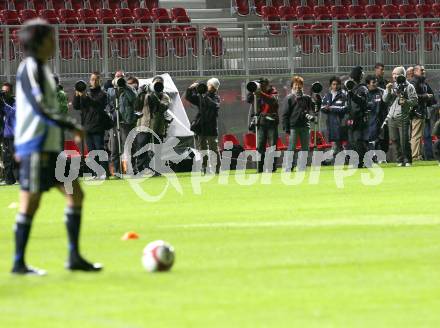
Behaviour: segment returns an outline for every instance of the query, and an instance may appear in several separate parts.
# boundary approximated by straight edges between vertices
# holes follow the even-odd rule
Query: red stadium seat
[[[379,19],[383,18],[382,11],[380,6],[375,4],[376,5],[369,5],[365,6],[365,10],[367,18],[372,19]]]
[[[400,17],[408,19],[417,18],[416,9],[417,8],[413,5],[411,4],[401,4],[399,7],[399,11]]]
[[[223,151],[224,147],[224,146],[226,142],[230,142],[233,146],[239,146],[240,144],[239,140],[238,139],[235,135],[231,134],[226,134],[222,136],[221,142],[220,146]]]
[[[72,31],[63,29],[64,30],[59,30],[59,44],[61,56],[62,59],[67,60],[71,60],[73,57],[73,44],[71,36],[71,32]]]
[[[381,25],[382,31],[382,37],[385,45],[388,50],[393,53],[398,52],[400,49],[400,43],[398,31],[397,27],[394,24],[390,23],[385,23]]]
[[[57,13],[52,9],[44,9],[39,11],[39,15],[40,17],[45,19],[51,24],[57,24],[59,23],[59,19]]]
[[[114,14],[112,10],[107,8],[99,8],[101,9],[97,9],[96,12],[98,19],[101,24],[116,24],[115,17],[114,19]]]
[[[233,7],[236,13],[240,16],[246,16],[250,14],[250,11],[249,0],[235,0]]]
[[[382,7],[382,11],[384,18],[392,19],[396,19],[400,18],[399,8],[396,5],[392,4],[387,4]]]
[[[78,24],[78,17],[75,10],[71,9],[60,9],[59,12],[59,18],[61,23],[68,24]]]
[[[85,8],[84,3],[84,1],[82,0],[70,0],[71,5],[72,9],[73,9],[77,11],[82,8]]]
[[[46,5],[46,1],[44,0],[29,0],[28,2],[30,7],[38,12],[41,10],[47,9]]]
[[[148,28],[144,29],[140,28],[132,28],[130,29],[129,30],[129,37],[132,44],[132,48],[136,51],[136,56],[140,58],[147,58],[149,54],[149,44],[150,36]]]
[[[272,0],[271,2],[272,6],[278,9],[283,6],[285,5],[285,1],[283,0]]]
[[[197,32],[197,28],[193,27],[185,27],[184,29],[186,41],[187,41],[187,47],[192,51],[192,55],[195,57],[199,56],[198,55],[198,51]]]
[[[20,25],[20,21],[18,13],[16,10],[11,10],[5,9],[0,12],[0,17],[2,18],[2,22],[7,25]]]
[[[110,46],[111,44],[110,50],[113,57],[126,58],[130,57],[129,42],[128,36],[126,30],[122,28],[111,28],[109,32],[110,36]]]
[[[22,10],[27,9],[27,0],[9,0],[10,5],[12,5],[13,6],[9,8],[16,10],[17,12]]]
[[[432,11],[434,15],[434,17],[440,17],[440,3],[433,3],[432,6]]]
[[[19,17],[21,23],[23,23],[28,20],[33,19],[37,17],[38,17],[37,12],[33,9],[23,9],[25,10],[20,10]]]
[[[134,22],[134,18],[133,18],[131,10],[128,8],[118,8],[115,10],[115,14],[117,22],[121,24],[133,24]]]
[[[245,133],[247,134],[243,135],[244,150],[256,150],[256,134],[254,133]]]
[[[311,25],[309,24],[306,24],[302,25],[295,25],[293,28],[294,37],[300,45],[301,53],[307,55],[313,53],[313,32],[311,29]]]
[[[153,8],[155,8],[159,7],[159,0],[146,0],[144,1],[146,6],[150,11],[151,12]]]
[[[128,8],[131,8],[129,9],[134,10],[136,8],[140,8],[140,1],[138,0],[127,0]]]
[[[170,17],[167,9],[158,7],[159,8],[154,8],[151,12],[154,19],[157,20],[161,18],[168,19],[171,23],[171,19]]]
[[[311,7],[307,6],[298,6],[296,9],[296,11],[298,19],[303,19],[304,16],[314,16],[313,10]]]
[[[278,137],[276,144],[276,150],[281,151],[286,151],[288,148],[288,146],[284,144],[281,138],[282,137]]]
[[[360,5],[351,5],[347,8],[349,9],[348,12],[350,18],[355,19],[364,19],[366,18],[365,7]]]
[[[64,143],[64,150],[70,152],[66,154],[66,158],[79,157],[81,156],[81,151],[77,144],[76,144],[74,140],[65,140]]]
[[[279,23],[280,19],[277,8],[272,6],[264,6],[262,9],[262,16],[264,20],[269,22],[267,25],[268,30],[271,35],[277,35],[281,33],[281,24]]]
[[[185,8],[180,7],[176,7],[171,9],[171,18],[174,22],[178,17],[189,17]]]
[[[297,19],[296,12],[296,11],[293,7],[287,6],[282,6],[280,7],[279,7],[278,11],[281,19],[285,21],[293,21]]]
[[[109,8],[113,10],[114,11],[118,8],[120,8],[120,5],[121,1],[119,0],[107,0],[108,2]]]
[[[166,31],[162,26],[161,28],[160,26],[156,28],[156,56],[160,58],[164,58],[168,56],[169,52],[168,43],[166,37]]]
[[[98,9],[99,9],[103,8],[102,1],[100,0],[88,0],[90,5],[90,8],[96,11]]]
[[[184,34],[184,32],[180,29],[176,27],[169,27],[171,28],[167,28],[166,34],[167,38],[170,42],[174,51],[174,55],[179,58],[182,58],[187,56],[187,46]]]
[[[207,44],[206,49],[213,57],[219,57],[223,55],[224,53],[223,40],[219,33],[217,28],[215,27],[205,27],[203,30],[203,34]]]
[[[331,14],[332,18],[339,20],[348,19],[348,13],[346,7],[342,5],[336,5],[331,7]]]
[[[82,8],[78,10],[79,20],[84,24],[96,24],[98,23],[98,19],[97,18],[94,11],[91,9],[86,9]]]
[[[314,16],[319,20],[327,20],[330,16],[330,20],[331,18],[330,13],[327,6],[321,5],[319,5],[314,7]]]
[[[146,8],[135,8],[133,11],[134,17],[136,22],[141,23],[152,23],[153,21],[153,19],[151,15],[149,10]]]
[[[401,38],[401,42],[403,47],[409,52],[413,52],[417,50],[417,41],[418,31],[419,29],[413,25],[408,23],[402,23],[397,25],[398,31]]]
[[[430,18],[434,17],[432,6],[427,4],[417,4],[416,7],[416,12],[418,17],[423,18]]]
[[[254,5],[253,7],[254,11],[257,16],[262,16],[262,8],[267,5],[267,1],[265,0],[253,0]]]
[[[176,27],[183,31],[185,28],[186,27],[190,26],[191,21],[189,17],[180,16],[176,18],[175,23],[177,23],[180,25],[176,25]]]
[[[48,9],[49,8],[53,8],[55,11],[59,12],[60,9],[66,9],[65,2],[66,1],[52,0],[47,0],[47,2],[49,5]]]
[[[86,29],[74,29],[73,31],[72,29],[73,38],[77,50],[81,59],[90,59],[93,57],[92,42],[91,37],[90,39],[89,31]]]

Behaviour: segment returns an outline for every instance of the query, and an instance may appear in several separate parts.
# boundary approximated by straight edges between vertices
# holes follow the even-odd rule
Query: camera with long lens
[[[204,83],[198,83],[197,87],[196,85],[196,90],[198,94],[206,94],[208,92],[208,88],[206,84]]]
[[[398,75],[400,76],[397,76],[396,81],[397,87],[396,92],[399,96],[403,96],[405,95],[406,81],[406,77],[402,75]]]
[[[251,93],[255,93],[257,91],[261,89],[261,83],[260,85],[259,81],[249,81],[246,86],[247,90]]]
[[[319,82],[317,81],[313,83],[311,89],[313,93],[318,94],[322,92],[323,88],[322,84]]]
[[[119,88],[125,88],[127,85],[127,83],[124,77],[121,77],[117,79],[115,84],[116,84],[115,86]]]
[[[345,81],[344,85],[347,91],[352,91],[354,88],[356,84],[353,80],[349,80]]]
[[[151,92],[162,93],[164,89],[164,85],[163,82],[159,81],[157,81],[149,85],[149,91]]]
[[[86,91],[87,87],[87,83],[85,81],[81,80],[80,80],[76,82],[74,87],[77,92],[81,92],[82,93]]]

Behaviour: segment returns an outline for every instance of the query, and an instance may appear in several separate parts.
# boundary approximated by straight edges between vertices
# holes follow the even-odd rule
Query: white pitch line
[[[349,226],[431,226],[440,225],[440,217],[391,217],[387,218],[376,218],[360,219],[356,221],[348,219],[326,220],[306,220],[284,221],[268,221],[246,222],[222,222],[204,223],[184,224],[162,225],[158,226],[158,228],[170,229],[179,228],[191,229],[192,228],[232,228],[236,229],[249,228],[260,228],[283,227],[326,227]]]

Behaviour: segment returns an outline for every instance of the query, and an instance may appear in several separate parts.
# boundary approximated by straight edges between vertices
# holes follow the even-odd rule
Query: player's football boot
[[[43,276],[47,274],[48,273],[44,270],[39,269],[24,265],[22,266],[14,266],[14,267],[11,272],[11,273],[15,275],[28,275]]]
[[[85,260],[81,257],[80,257],[73,259],[69,260],[66,264],[66,269],[73,271],[97,272],[101,271],[103,269],[103,265],[99,263],[90,263]]]

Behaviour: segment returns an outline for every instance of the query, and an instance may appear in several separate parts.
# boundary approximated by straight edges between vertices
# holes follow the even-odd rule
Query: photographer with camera
[[[208,80],[206,85],[202,83],[194,83],[186,90],[185,99],[193,105],[198,107],[199,111],[191,125],[191,129],[196,135],[197,146],[198,150],[208,150],[212,151],[216,154],[217,160],[215,171],[217,175],[220,171],[220,166],[221,162],[218,144],[218,120],[220,105],[220,98],[218,95],[218,90],[220,86],[220,81],[216,78],[212,78]],[[203,156],[202,172],[206,174],[208,161],[207,156]]]
[[[141,86],[138,98],[139,98],[137,112],[142,114],[137,123],[138,128],[139,126],[146,127],[152,130],[158,136],[160,140],[158,140],[150,133],[140,131],[136,137],[136,145],[137,149],[140,149],[149,143],[153,143],[157,144],[163,141],[166,137],[168,127],[172,120],[168,117],[167,112],[171,104],[171,98],[164,90],[164,79],[160,76],[155,76],[150,84]],[[139,172],[149,167],[149,159],[148,152],[145,152],[136,158],[136,167]],[[154,175],[159,175],[156,171]]]
[[[75,93],[72,104],[74,109],[81,111],[81,121],[85,131],[85,136],[87,147],[89,152],[95,150],[104,150],[104,135],[106,128],[105,124],[106,116],[105,110],[107,105],[107,94],[101,89],[101,82],[100,73],[96,72],[91,74],[89,82],[90,90],[88,93],[86,90],[87,86],[84,81],[78,81],[75,85]],[[107,164],[100,163],[103,168],[108,172]],[[106,177],[98,177],[102,179]]]
[[[398,166],[411,166],[412,161],[411,150],[409,139],[409,129],[410,121],[409,116],[411,108],[416,105],[418,100],[416,91],[413,85],[407,82],[405,77],[406,73],[404,67],[400,66],[395,68],[392,72],[393,83],[388,83],[383,95],[383,100],[389,109],[385,124],[388,125],[391,143],[396,146]]]
[[[303,92],[304,80],[301,76],[294,76],[291,81],[291,94],[284,99],[282,113],[283,130],[289,135],[289,151],[296,151],[296,140],[299,138],[301,146],[301,151],[305,152],[308,156],[310,136],[310,122],[314,122],[316,120],[315,113],[315,107],[311,97]],[[296,165],[296,160],[294,155],[292,170]],[[299,169],[303,169],[306,167],[302,167]]]
[[[360,168],[364,167],[363,159],[367,149],[367,134],[368,124],[367,101],[368,88],[363,84],[361,83],[364,73],[362,67],[358,66],[352,68],[350,75],[350,79],[344,83],[348,93],[347,101],[348,113],[348,119],[346,122],[348,129],[348,136],[349,146],[352,150],[356,151],[359,156],[359,162],[358,167]]]
[[[3,117],[4,127],[2,136],[3,142],[3,146],[2,159],[4,167],[5,182],[8,186],[16,183],[18,179],[18,163],[16,163],[14,156],[15,151],[14,142],[14,131],[16,119],[16,107],[15,98],[13,95],[13,85],[5,81],[2,86],[0,93],[0,117]]]
[[[257,150],[260,156],[259,162],[257,166],[257,172],[262,173],[264,169],[264,164],[266,148],[266,143],[271,147],[276,147],[278,136],[278,131],[279,117],[278,110],[279,106],[278,99],[278,93],[276,89],[269,84],[269,80],[266,78],[262,78],[258,81],[249,82],[247,88],[249,92],[247,98],[248,103],[253,104],[252,109],[249,114],[249,130],[255,130],[257,135]],[[275,161],[272,170],[274,173],[276,170],[276,164]]]
[[[343,131],[343,119],[348,110],[347,105],[347,97],[342,88],[342,83],[340,77],[334,76],[329,79],[329,91],[322,100],[321,111],[327,114],[328,141],[332,143],[332,148],[334,152],[334,157],[338,153],[343,150],[342,141],[346,135],[346,131]]]
[[[123,171],[122,164],[122,155],[124,152],[124,144],[129,133],[136,125],[138,118],[135,111],[137,100],[137,93],[132,87],[128,85],[123,71],[119,70],[115,73],[115,77],[112,82],[112,87],[107,90],[107,106],[106,110],[111,114],[116,125],[111,131],[110,136],[111,160],[113,164],[114,177],[120,177]],[[132,156],[126,160],[132,161]],[[136,167],[132,165],[131,167]]]
[[[418,104],[412,108],[410,113],[411,125],[411,142],[412,160],[415,161],[422,160],[422,152],[421,145],[423,136],[424,144],[424,160],[433,160],[433,154],[431,134],[431,117],[429,109],[437,103],[434,96],[434,92],[426,81],[426,72],[424,66],[416,65],[414,68],[414,76],[412,81],[409,81],[414,85],[418,98]]]

